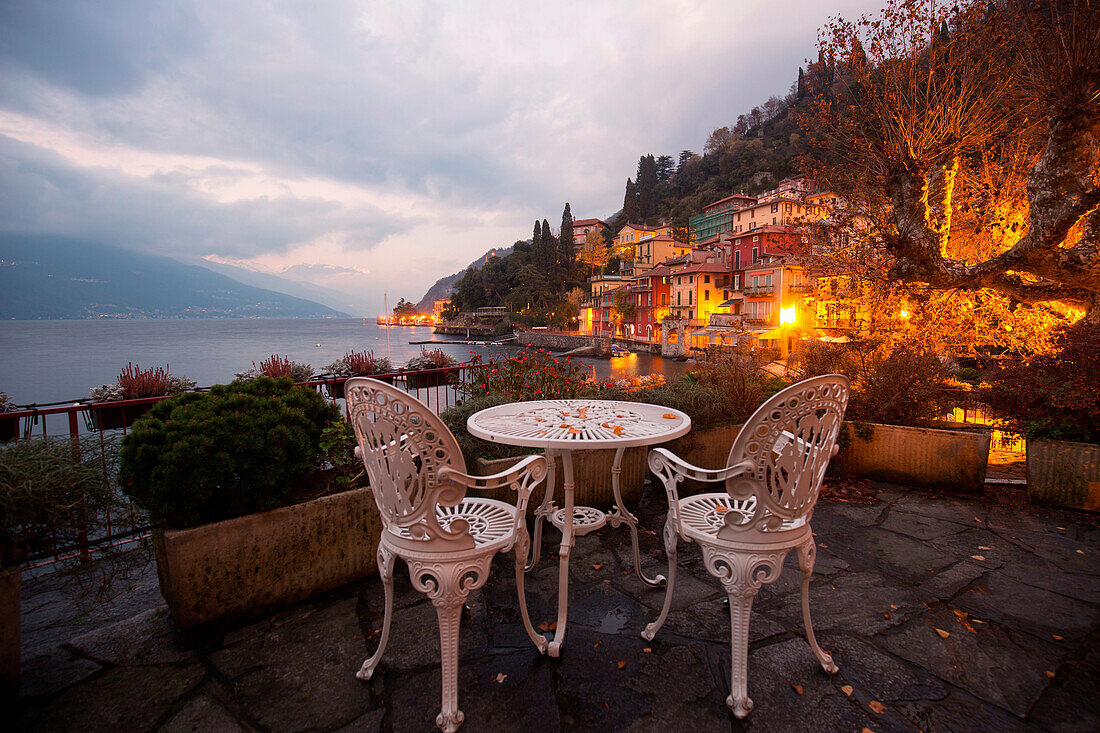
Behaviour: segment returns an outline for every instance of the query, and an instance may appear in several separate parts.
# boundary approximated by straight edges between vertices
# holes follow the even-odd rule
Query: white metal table
[[[636,517],[623,505],[620,488],[621,461],[626,448],[657,444],[682,436],[690,430],[691,419],[681,411],[657,405],[620,401],[568,399],[519,402],[486,409],[473,414],[467,421],[468,431],[474,436],[494,442],[517,446],[543,448],[548,458],[549,470],[544,501],[536,511],[532,559],[528,571],[539,561],[542,521],[547,518],[562,531],[562,539],[559,551],[559,585],[558,616],[555,636],[548,646],[550,656],[558,657],[565,636],[568,608],[568,562],[575,535],[587,534],[609,523],[614,527],[624,523],[630,528],[636,573],[643,582],[656,586],[665,579],[661,576],[649,580],[641,571]],[[607,514],[595,508],[574,505],[574,480],[572,451],[616,449],[612,470],[612,485],[616,506]],[[561,455],[563,471],[564,506],[557,508],[554,502],[555,460],[556,455]]]

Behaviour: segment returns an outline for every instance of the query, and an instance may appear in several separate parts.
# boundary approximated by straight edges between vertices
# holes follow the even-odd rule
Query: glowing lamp
[[[899,316],[906,319],[909,318],[909,312],[905,310],[903,310],[899,312]]]
[[[796,319],[795,306],[791,306],[787,308],[781,308],[780,313],[780,323],[784,325],[794,324]]]

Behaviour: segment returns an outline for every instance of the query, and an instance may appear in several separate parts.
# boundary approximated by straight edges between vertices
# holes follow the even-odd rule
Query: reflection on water
[[[173,374],[188,376],[202,386],[231,381],[236,374],[276,353],[312,365],[315,373],[348,351],[372,350],[376,356],[388,356],[397,368],[422,349],[409,341],[431,341],[427,348],[440,348],[460,361],[467,361],[472,353],[503,358],[515,353],[516,347],[464,345],[432,333],[429,328],[385,327],[358,319],[237,319],[176,321],[135,320],[75,321],[0,321],[0,388],[19,404],[43,403],[84,398],[93,386],[114,382],[125,363],[133,362],[144,368],[169,365]],[[660,373],[670,377],[684,372],[685,363],[649,354],[633,354],[608,360],[581,358],[601,381]]]

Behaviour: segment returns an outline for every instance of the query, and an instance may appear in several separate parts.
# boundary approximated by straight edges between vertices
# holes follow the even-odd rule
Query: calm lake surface
[[[468,360],[471,352],[504,356],[513,352],[514,348],[458,345],[424,327],[381,327],[369,320],[355,319],[244,319],[240,320],[60,321],[0,321],[0,389],[19,405],[77,400],[86,397],[91,387],[115,381],[122,367],[131,361],[145,368],[169,365],[171,373],[189,377],[202,386],[231,381],[236,374],[276,353],[313,366],[315,373],[349,351],[373,350],[376,356],[389,356],[396,368],[420,351],[421,346],[408,344],[410,340],[438,342],[439,347],[460,361]],[[656,373],[671,375],[682,373],[685,364],[646,354],[633,354],[608,360],[580,359],[591,366],[600,380]]]

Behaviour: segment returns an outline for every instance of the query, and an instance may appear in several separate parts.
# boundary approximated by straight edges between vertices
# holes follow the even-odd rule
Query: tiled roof
[[[606,223],[597,218],[590,218],[586,219],[576,219],[572,222],[574,227],[580,227],[593,225],[597,224],[606,227]]]

